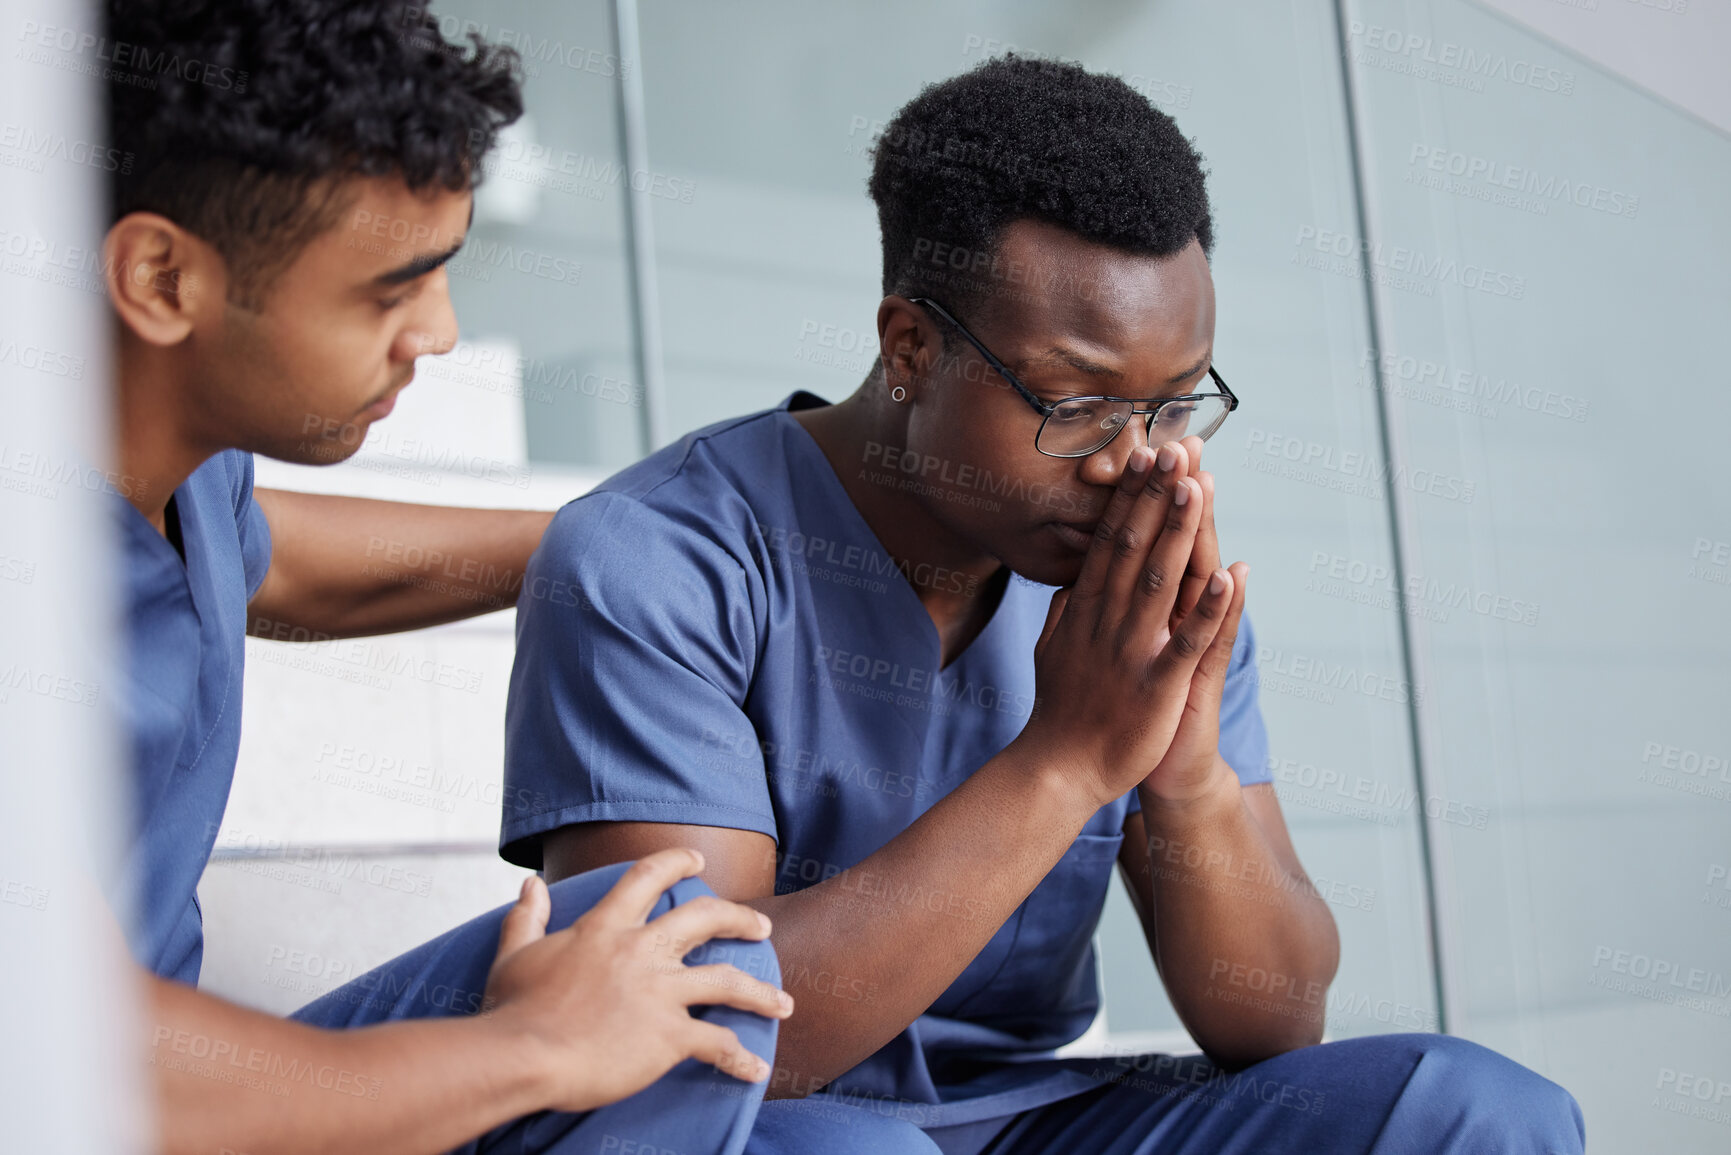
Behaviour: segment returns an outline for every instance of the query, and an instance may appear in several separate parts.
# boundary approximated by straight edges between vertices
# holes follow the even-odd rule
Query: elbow
[[[1228,1073],[1234,1073],[1290,1052],[1319,1044],[1324,1034],[1322,1015],[1318,1011],[1314,1020],[1264,1026],[1259,1029],[1240,1032],[1231,1038],[1198,1042],[1207,1058],[1217,1067]]]

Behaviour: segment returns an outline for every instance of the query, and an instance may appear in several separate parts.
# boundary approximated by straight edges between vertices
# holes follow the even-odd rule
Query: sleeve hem
[[[636,821],[710,826],[751,831],[763,834],[779,844],[779,838],[773,820],[754,810],[720,804],[688,801],[611,800],[588,803],[544,812],[505,824],[502,829],[499,852],[502,858],[515,865],[538,870],[542,868],[541,837],[563,827],[590,822]]]

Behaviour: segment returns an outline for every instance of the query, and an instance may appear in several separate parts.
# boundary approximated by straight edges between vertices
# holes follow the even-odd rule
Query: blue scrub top
[[[213,846],[230,791],[239,748],[247,604],[267,574],[271,548],[268,524],[253,498],[253,460],[249,453],[225,450],[197,468],[173,494],[186,560],[125,498],[112,494],[125,565],[128,653],[121,712],[131,740],[133,837],[123,861],[128,942],[138,963],[163,977],[196,985],[202,957],[202,922],[195,891]]]
[[[985,630],[943,670],[937,632],[916,593],[855,508],[823,452],[788,411],[824,403],[798,392],[775,409],[710,426],[626,469],[558,513],[531,562],[519,600],[516,656],[507,708],[506,797],[500,852],[513,863],[539,868],[542,835],[567,825],[599,821],[653,821],[757,830],[778,842],[778,894],[814,885],[871,855],[1009,743],[1024,728],[1034,701],[1033,651],[1053,590],[1013,576]],[[967,1121],[985,1111],[1020,1110],[1075,1093],[1074,1081],[1002,1063],[1038,1055],[1080,1036],[1099,1009],[1092,941],[1135,791],[1101,808],[1058,864],[926,1015],[828,1089],[940,1106],[922,1111],[922,1125]],[[1267,781],[1267,738],[1256,697],[1251,630],[1245,621],[1235,651],[1222,710],[1221,752],[1245,784]],[[966,904],[967,896],[932,893],[909,901]]]

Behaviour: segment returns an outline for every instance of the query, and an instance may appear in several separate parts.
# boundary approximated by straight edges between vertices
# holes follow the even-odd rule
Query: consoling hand
[[[503,920],[497,956],[489,976],[483,1012],[527,1046],[536,1048],[550,1084],[547,1102],[556,1109],[577,1113],[616,1101],[644,1089],[684,1059],[694,1058],[751,1083],[767,1078],[769,1065],[742,1045],[732,1030],[691,1016],[690,1006],[726,1005],[781,1020],[792,1013],[792,998],[731,965],[686,966],[682,957],[710,939],[727,938],[761,941],[771,933],[767,917],[748,907],[708,896],[685,902],[650,922],[647,918],[664,889],[703,870],[703,856],[695,850],[669,848],[638,860],[599,902],[564,931],[545,933],[551,906],[546,884],[535,875],[526,880],[519,901]]]

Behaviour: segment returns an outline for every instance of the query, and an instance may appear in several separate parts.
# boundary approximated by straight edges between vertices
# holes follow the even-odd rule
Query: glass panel
[[[1731,142],[1720,132],[1478,4],[1437,0],[1418,6],[1350,5],[1351,53],[1369,151],[1370,248],[1346,226],[1295,245],[1316,289],[1365,273],[1375,278],[1387,321],[1379,375],[1404,460],[1412,545],[1409,616],[1422,675],[1426,765],[1442,800],[1433,820],[1445,899],[1456,1029],[1532,1065],[1577,1093],[1596,1150],[1725,1151],[1728,1132],[1690,1093],[1731,1079],[1731,891],[1725,884],[1731,833],[1731,665],[1724,660],[1731,629],[1731,490],[1721,438],[1731,419],[1722,351],[1729,315]],[[1601,3],[1553,16],[1584,33],[1613,28],[1657,62],[1666,38],[1707,36],[1714,5]],[[1656,389],[1669,416],[1652,440],[1625,418]],[[1377,383],[1361,350],[1360,388]]]
[[[468,246],[452,267],[452,293],[465,343],[442,366],[424,367],[481,389],[520,397],[530,461],[615,469],[641,456],[639,385],[625,259],[624,199],[629,183],[618,134],[618,72],[608,0],[442,0],[435,10],[447,39],[462,39],[470,30],[517,48],[525,60],[527,116],[509,130],[487,163]]]
[[[1319,0],[1241,5],[975,3],[938,6],[898,0],[869,5],[822,6],[775,0],[716,5],[697,0],[661,0],[640,10],[652,166],[694,184],[690,201],[656,200],[655,229],[673,432],[772,404],[800,387],[839,401],[864,378],[873,360],[881,262],[874,208],[864,192],[872,134],[922,87],[1013,46],[1117,72],[1177,117],[1207,158],[1217,225],[1218,358],[1244,403],[1207,451],[1219,480],[1221,533],[1229,556],[1253,562],[1251,601],[1278,787],[1301,854],[1333,902],[1345,951],[1329,1027],[1337,1036],[1435,1025],[1423,891],[1403,668],[1393,613],[1364,611],[1360,598],[1384,599],[1391,565],[1373,394],[1354,383],[1367,332],[1362,287],[1349,279],[1319,277],[1296,262],[1293,237],[1306,228],[1350,228],[1354,210],[1332,6]],[[1176,1028],[1133,915],[1116,890],[1100,932],[1110,1028],[1121,1036]]]

